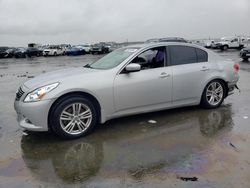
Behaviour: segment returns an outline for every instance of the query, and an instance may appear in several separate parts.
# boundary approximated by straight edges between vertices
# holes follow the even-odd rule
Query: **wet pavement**
[[[219,54],[240,63],[241,68],[239,86],[242,92],[235,91],[234,95],[228,97],[220,108],[211,110],[205,110],[198,107],[182,108],[116,119],[99,126],[94,133],[86,137],[70,141],[64,141],[49,133],[23,134],[16,121],[16,115],[13,108],[15,93],[19,85],[26,80],[41,73],[68,67],[80,67],[101,57],[89,55],[77,57],[60,57],[25,59],[0,59],[0,179],[0,188],[59,187],[150,187],[197,187],[240,188],[250,187],[250,85],[250,62],[241,62],[237,51],[227,51]]]

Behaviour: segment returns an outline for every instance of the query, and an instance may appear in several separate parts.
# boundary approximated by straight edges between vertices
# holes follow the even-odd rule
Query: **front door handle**
[[[164,72],[160,74],[160,78],[165,78],[170,77],[170,74],[168,74]]]

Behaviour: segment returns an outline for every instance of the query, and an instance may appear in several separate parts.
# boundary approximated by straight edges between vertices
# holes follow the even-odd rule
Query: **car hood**
[[[250,52],[250,47],[247,47],[242,49],[245,51],[246,51]]]
[[[218,43],[218,44],[222,44],[222,45],[230,43],[227,41],[221,41],[219,42]]]
[[[81,50],[78,48],[73,48],[65,50],[68,52],[73,52]]]
[[[26,87],[32,90],[46,85],[51,84],[58,82],[62,82],[66,79],[79,76],[80,75],[86,74],[90,74],[101,70],[87,68],[79,67],[77,68],[71,68],[54,71],[42,74],[25,82],[24,85]]]

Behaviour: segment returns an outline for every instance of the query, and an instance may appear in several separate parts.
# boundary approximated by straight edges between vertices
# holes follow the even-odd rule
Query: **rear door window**
[[[186,46],[170,46],[171,60],[171,64],[174,65],[178,65],[187,64],[196,63],[197,61],[197,57],[195,48]]]
[[[194,47],[184,46],[170,46],[167,48],[169,48],[171,56],[171,65],[179,65],[196,63],[203,62],[207,62],[208,60],[208,55],[205,51]]]

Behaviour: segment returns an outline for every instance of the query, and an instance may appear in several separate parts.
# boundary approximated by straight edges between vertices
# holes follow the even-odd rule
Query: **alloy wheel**
[[[60,124],[62,129],[67,133],[73,135],[77,135],[83,133],[90,125],[92,121],[92,113],[89,107],[86,105],[82,103],[73,103],[66,107],[62,112],[60,116]]]
[[[211,82],[207,88],[206,94],[206,98],[209,104],[213,106],[215,106],[219,104],[223,99],[224,95],[224,92],[222,84],[219,82],[212,82],[212,84]]]

